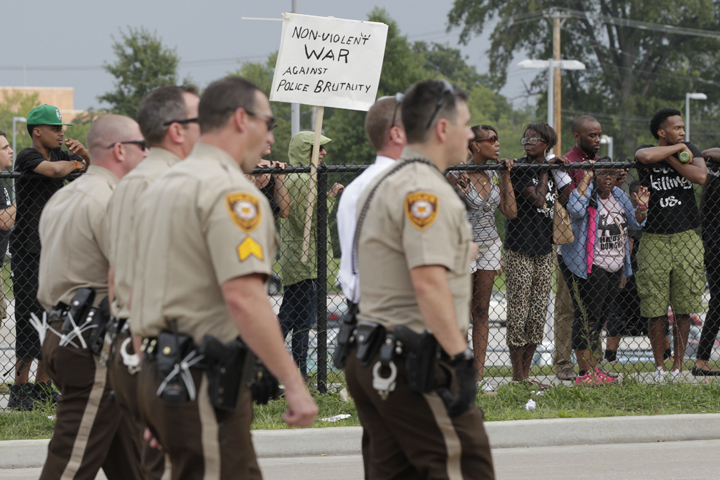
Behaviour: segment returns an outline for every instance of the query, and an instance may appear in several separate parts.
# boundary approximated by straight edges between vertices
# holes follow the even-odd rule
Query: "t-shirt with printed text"
[[[555,182],[552,175],[549,175],[545,204],[539,208],[534,205],[521,193],[529,187],[536,187],[539,183],[542,173],[539,169],[520,169],[512,168],[511,177],[517,203],[517,218],[507,221],[505,244],[506,248],[513,251],[533,255],[545,255],[552,252],[553,234],[553,222],[554,204],[556,197],[556,191]],[[516,164],[527,164],[531,162],[527,157],[518,160]]]
[[[684,177],[666,162],[662,161],[638,170],[639,179],[642,185],[648,187],[650,194],[647,219],[643,231],[648,233],[661,234],[674,234],[698,228],[700,224],[700,220],[693,183]],[[686,142],[694,157],[702,157],[700,150],[693,144]],[[637,148],[636,152],[644,148],[650,148],[654,145],[642,145]],[[677,154],[672,155],[677,158]]]
[[[597,225],[596,238],[594,249],[593,264],[610,273],[616,272],[623,267],[625,258],[625,240],[628,234],[628,223],[627,216],[623,207],[611,193],[608,199],[598,199]]]

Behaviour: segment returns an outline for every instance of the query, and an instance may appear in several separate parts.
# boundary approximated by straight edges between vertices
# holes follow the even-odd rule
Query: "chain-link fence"
[[[496,189],[503,188],[503,165],[460,165],[449,170],[460,195],[466,197],[472,222],[489,215],[498,236],[484,236],[479,244],[479,258],[471,265],[473,286],[471,329],[468,339],[476,354],[480,386],[488,391],[523,376],[520,368],[526,367],[530,381],[545,384],[594,385],[633,378],[644,382],[701,380],[704,368],[692,370],[696,358],[715,362],[719,357],[717,306],[712,315],[711,290],[718,287],[716,265],[720,260],[720,242],[715,234],[720,204],[719,179],[709,173],[704,189],[665,167],[649,167],[631,162],[596,162],[593,177],[582,180],[590,165],[572,164],[565,168],[572,178],[574,192],[565,196],[560,165],[516,164],[511,175],[517,212],[499,208]],[[344,373],[333,368],[331,360],[339,327],[348,309],[338,278],[340,255],[336,218],[338,198],[332,186],[349,184],[367,166],[319,165],[314,189],[310,166],[255,170],[256,178],[274,207],[281,243],[269,294],[286,336],[287,345],[309,382],[321,392],[336,391],[344,384]],[[13,383],[18,345],[27,343],[16,339],[18,276],[23,289],[38,275],[27,252],[39,255],[37,245],[27,245],[17,253],[5,255],[2,273],[2,325],[0,329],[0,364],[6,383]],[[550,186],[545,197],[532,204],[527,190],[546,180]],[[544,221],[554,233],[574,234],[559,245],[539,233]],[[280,183],[285,186],[289,207],[274,195]],[[21,175],[3,172],[0,177],[13,197],[9,182]],[[1,395],[0,410],[7,408],[8,395]],[[560,211],[567,215],[565,225],[556,219]],[[552,207],[557,198],[563,210]],[[643,190],[650,187],[649,203]],[[668,374],[656,370],[662,363]],[[312,220],[306,230],[308,209]],[[29,376],[35,378],[36,361]],[[683,365],[682,374],[671,372]],[[32,310],[33,302],[20,308]],[[28,175],[28,182],[41,180]],[[307,201],[316,191],[316,201]]]
[[[582,186],[583,194],[569,192],[578,188],[589,165],[573,164],[564,169],[573,180],[565,196],[560,165],[516,164],[511,179],[523,184],[514,186],[518,215],[509,220],[496,205],[479,205],[493,216],[498,238],[480,245],[480,257],[473,267],[472,327],[468,337],[478,359],[478,379],[483,390],[492,390],[523,375],[516,371],[525,363],[514,361],[513,355],[530,355],[526,367],[530,381],[538,384],[597,385],[632,379],[643,382],[703,380],[702,369],[693,369],[695,358],[716,360],[719,356],[716,326],[709,325],[701,341],[710,299],[704,264],[715,262],[705,227],[705,248],[699,213],[702,189],[664,167],[647,167],[630,161],[595,163],[595,175]],[[338,277],[340,255],[336,224],[337,200],[328,195],[336,182],[347,186],[366,166],[321,165],[317,172],[317,195],[310,234],[312,275],[308,283],[298,271],[307,271],[307,264],[289,249],[280,250],[272,299],[282,324],[289,310],[299,318],[287,331],[288,346],[310,381],[322,392],[334,390],[344,382],[342,372],[333,369],[331,359],[340,322],[348,310]],[[502,165],[461,165],[450,169],[447,176],[470,180],[482,203],[501,182]],[[565,231],[575,234],[560,245],[537,233],[537,216],[544,216],[557,236],[561,222],[552,222],[557,213],[554,202],[559,199],[566,216]],[[300,201],[301,207],[278,223],[281,242],[297,242],[297,226],[305,224],[307,204]],[[542,171],[550,171],[550,188],[544,206],[528,206],[523,190],[542,176]],[[292,175],[309,177],[309,167],[288,167],[285,172],[290,202],[295,204]],[[670,195],[678,187],[686,192],[683,197]],[[483,192],[482,178],[494,186]],[[499,266],[493,266],[492,256],[498,256]],[[708,187],[717,179],[708,174]],[[642,187],[650,187],[650,198]],[[280,172],[268,169],[264,173]]]

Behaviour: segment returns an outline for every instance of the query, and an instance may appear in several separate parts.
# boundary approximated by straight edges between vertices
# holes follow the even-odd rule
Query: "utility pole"
[[[560,155],[562,151],[561,140],[562,131],[561,122],[562,118],[561,111],[561,68],[554,68],[554,93],[553,97],[554,101],[554,124],[551,124],[557,133],[558,140],[555,149],[556,154]],[[569,15],[563,13],[554,9],[546,16],[553,20],[553,60],[558,63],[561,59],[561,27]]]

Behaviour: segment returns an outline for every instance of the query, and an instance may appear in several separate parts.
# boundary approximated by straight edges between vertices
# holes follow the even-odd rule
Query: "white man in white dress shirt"
[[[352,254],[356,225],[357,202],[365,188],[381,173],[391,166],[401,155],[407,143],[400,112],[400,105],[403,95],[399,93],[394,96],[381,98],[371,107],[366,116],[365,129],[369,140],[376,152],[377,156],[375,162],[345,188],[339,202],[337,213],[337,223],[342,254],[339,274],[343,291],[348,301],[354,303],[359,303],[360,294],[357,275],[353,273],[352,264]]]

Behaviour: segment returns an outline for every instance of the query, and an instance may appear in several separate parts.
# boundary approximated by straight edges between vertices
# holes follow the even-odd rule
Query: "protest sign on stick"
[[[367,111],[375,101],[379,83],[387,36],[388,26],[382,23],[321,17],[286,13],[283,20],[283,28],[270,96],[271,101],[305,104],[318,107],[313,152],[311,163],[311,177],[305,223],[303,247],[301,261],[307,263],[316,190],[319,144],[325,107]]]

